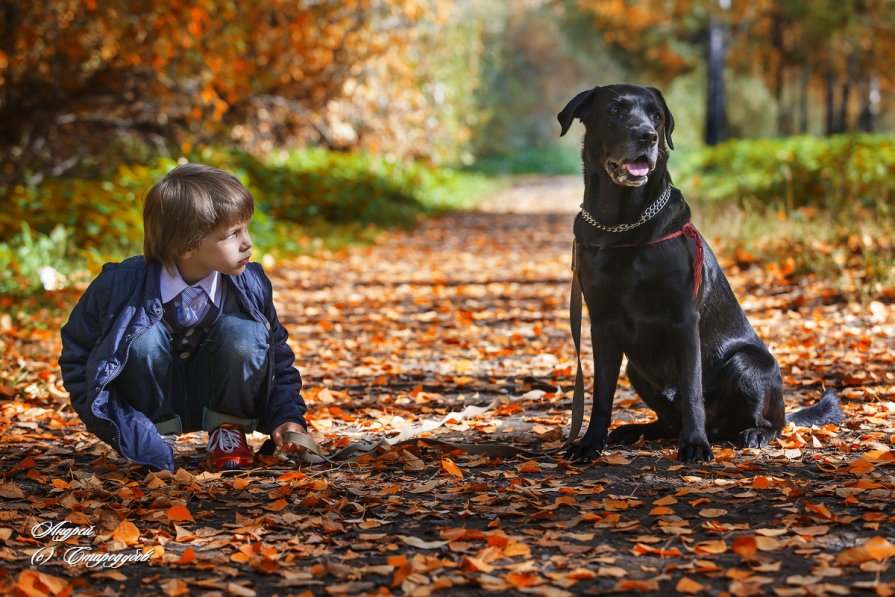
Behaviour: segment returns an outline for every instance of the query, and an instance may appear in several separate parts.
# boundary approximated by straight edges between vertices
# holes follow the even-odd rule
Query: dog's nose
[[[646,126],[641,126],[636,129],[634,133],[638,140],[645,145],[650,146],[657,144],[658,140],[658,134],[652,127]]]

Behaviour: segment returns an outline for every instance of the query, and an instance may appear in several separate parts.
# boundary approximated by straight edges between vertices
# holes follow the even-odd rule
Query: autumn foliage
[[[4,3],[0,33],[0,137],[2,144],[1,181],[20,181],[27,172],[49,170],[56,176],[77,165],[80,170],[120,156],[121,152],[139,153],[172,143],[183,152],[214,140],[231,140],[256,149],[268,149],[287,140],[337,148],[368,148],[409,157],[437,159],[438,119],[432,120],[435,103],[424,88],[433,67],[424,50],[427,31],[448,21],[451,6],[426,0],[350,0],[335,2],[197,0],[193,2],[133,2],[121,0],[39,0],[23,3]]]

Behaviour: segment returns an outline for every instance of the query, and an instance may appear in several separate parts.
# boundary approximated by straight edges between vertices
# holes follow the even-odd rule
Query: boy
[[[277,446],[291,452],[303,451],[297,444],[282,444],[284,431],[305,432],[305,404],[300,393],[302,383],[283,326],[279,323],[272,300],[272,285],[258,263],[249,263],[252,244],[247,228],[255,207],[250,192],[231,174],[204,165],[186,164],[173,169],[147,193],[144,208],[144,255],[105,265],[74,308],[62,332],[61,371],[73,405],[88,429],[132,462],[173,471],[173,442],[177,434],[204,429],[209,432],[206,463],[213,471],[251,467],[254,456],[244,433],[258,429],[270,433]]]

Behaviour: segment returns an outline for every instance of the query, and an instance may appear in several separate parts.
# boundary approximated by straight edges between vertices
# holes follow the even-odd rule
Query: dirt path
[[[196,433],[180,441],[176,477],[129,467],[86,434],[56,389],[54,334],[6,335],[5,355],[15,349],[25,371],[49,367],[50,374],[3,383],[15,392],[2,406],[7,422],[0,445],[4,479],[0,486],[0,588],[51,593],[72,581],[77,593],[185,594],[200,591],[240,594],[398,594],[520,592],[547,595],[656,592],[804,595],[895,592],[893,486],[895,309],[890,304],[842,305],[811,280],[789,280],[773,267],[741,269],[725,261],[729,277],[753,324],[781,362],[789,410],[818,398],[823,384],[840,389],[851,421],[841,429],[788,429],[780,441],[763,451],[717,446],[713,463],[682,467],[672,443],[609,450],[596,462],[578,466],[546,455],[501,460],[426,447],[386,451],[340,467],[292,467],[281,461],[236,476],[204,474],[200,466],[205,439]],[[481,416],[449,421],[428,435],[467,442],[507,442],[539,452],[558,444],[568,424],[573,353],[568,330],[569,251],[572,219],[579,201],[579,178],[520,180],[477,211],[424,223],[412,233],[389,234],[376,246],[300,259],[272,271],[280,315],[289,332],[305,382],[313,433],[327,451],[353,439],[391,437],[423,421],[438,422],[468,406],[492,406]],[[105,569],[66,564],[60,554],[76,546],[121,553],[154,548],[153,559]],[[65,547],[32,535],[35,523],[64,520],[95,529],[92,537],[73,537]],[[649,420],[649,414],[624,381],[616,399],[615,420]],[[32,553],[52,545],[58,548],[45,562],[32,562]]]

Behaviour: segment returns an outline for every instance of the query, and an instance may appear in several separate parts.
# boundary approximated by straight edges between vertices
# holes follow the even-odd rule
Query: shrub
[[[780,139],[738,140],[688,153],[670,162],[675,181],[691,199],[710,201],[735,201],[744,206],[765,206],[789,212],[807,206],[838,212],[860,207],[870,208],[886,215],[891,214],[895,181],[895,143],[891,137],[861,134],[821,138],[803,136]]]
[[[252,231],[254,240],[261,250],[277,247],[279,253],[295,253],[302,246],[294,237],[332,236],[337,244],[370,238],[372,229],[412,226],[420,215],[472,206],[487,185],[484,177],[360,154],[339,153],[313,149],[276,152],[262,159],[231,149],[211,148],[190,155],[188,159],[232,171],[252,192],[257,202]],[[173,159],[159,159],[147,165],[121,165],[107,180],[53,179],[39,184],[0,190],[7,208],[0,214],[0,260],[6,276],[0,283],[0,291],[10,293],[40,289],[31,265],[50,265],[60,272],[76,261],[94,266],[140,252],[142,245],[142,203],[145,193],[163,175],[178,164]],[[28,264],[11,269],[3,265],[20,261],[23,254]],[[50,253],[48,242],[59,250]]]
[[[69,237],[68,231],[61,225],[57,225],[49,234],[34,232],[27,223],[22,222],[20,232],[6,242],[0,243],[0,295],[19,295],[41,290],[51,291],[61,289],[67,285],[69,276],[77,266],[71,259]]]

